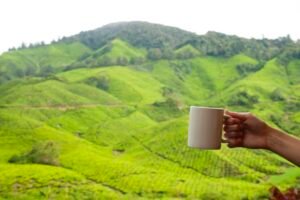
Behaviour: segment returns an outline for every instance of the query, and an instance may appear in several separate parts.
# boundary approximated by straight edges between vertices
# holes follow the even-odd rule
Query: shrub
[[[253,105],[254,104],[259,102],[258,96],[249,94],[245,91],[241,91],[239,92],[233,96],[231,98],[228,102],[228,105],[235,106],[245,106],[252,107]]]
[[[198,55],[194,52],[188,49],[183,51],[182,51],[176,54],[176,58],[181,59],[189,59],[197,56]]]
[[[278,88],[277,88],[270,94],[270,98],[274,101],[284,101],[285,99],[285,98],[282,91]]]
[[[178,100],[171,98],[167,98],[167,100],[163,102],[156,102],[153,104],[154,106],[163,108],[176,111],[179,110],[181,102]]]
[[[167,97],[172,96],[172,95],[174,92],[175,91],[171,88],[167,87],[163,87],[162,89],[162,93],[164,97]]]
[[[129,62],[127,58],[125,57],[118,57],[116,63],[117,65],[121,65],[124,66],[128,64]]]
[[[146,107],[144,111],[149,117],[157,121],[163,121],[167,120],[181,116],[186,111],[182,109],[186,106],[180,100],[173,97],[168,97],[165,101],[161,102],[155,102],[152,104]]]
[[[288,101],[290,102],[286,102],[284,109],[286,112],[299,112],[300,110],[300,102],[294,101]]]
[[[132,57],[130,60],[130,64],[136,65],[137,64],[141,64],[145,62],[145,58],[141,57]]]
[[[83,63],[79,62],[75,63],[74,63],[70,65],[65,66],[62,71],[68,71],[81,68],[85,68],[87,65]]]
[[[55,70],[51,65],[49,65],[41,67],[39,74],[39,76],[46,77],[52,74],[54,74]]]
[[[257,71],[263,67],[263,64],[261,63],[254,65],[256,64],[246,63],[241,63],[243,64],[238,64],[236,67],[236,69],[241,76],[245,76],[249,74],[250,73],[256,72]]]
[[[189,63],[181,62],[170,62],[170,65],[179,79],[184,80],[185,80],[185,76],[191,74],[193,70],[193,66]]]
[[[92,77],[86,80],[85,82],[90,85],[94,86],[100,89],[107,91],[109,88],[109,81],[108,77],[104,76],[101,76],[97,77]]]
[[[83,53],[85,54],[82,54],[78,60],[81,61],[82,61],[89,57],[90,55],[91,57],[91,53],[87,52]]]
[[[109,56],[105,55],[102,57],[96,62],[94,64],[94,61],[89,62],[89,66],[92,67],[101,66],[105,66],[114,65],[115,63]]]
[[[147,57],[151,60],[158,60],[162,58],[162,53],[161,49],[157,48],[153,48],[148,50],[148,54]]]
[[[51,165],[58,166],[59,164],[59,159],[58,161],[59,153],[59,149],[57,145],[57,144],[52,141],[48,141],[46,142],[37,144],[32,147],[31,151],[22,155],[16,155],[12,156],[9,160],[10,163],[18,163],[22,164],[29,163],[33,163]]]

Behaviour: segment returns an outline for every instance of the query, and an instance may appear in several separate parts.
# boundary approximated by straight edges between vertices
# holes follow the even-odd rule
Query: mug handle
[[[221,138],[221,143],[228,143],[228,140]]]
[[[224,139],[223,136],[223,129],[222,132],[221,143],[228,143],[228,140]],[[230,116],[225,114],[224,113],[223,119],[226,120],[230,118]]]

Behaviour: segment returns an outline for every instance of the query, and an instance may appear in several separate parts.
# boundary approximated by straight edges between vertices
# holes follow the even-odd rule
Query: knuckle
[[[232,118],[230,118],[226,120],[226,122],[231,123],[232,122]]]
[[[239,120],[238,119],[234,119],[233,122],[235,123],[239,123]]]
[[[235,137],[236,135],[236,133],[234,132],[230,132],[227,134],[231,137]]]

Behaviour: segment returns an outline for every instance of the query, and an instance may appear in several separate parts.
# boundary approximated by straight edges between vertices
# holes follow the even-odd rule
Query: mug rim
[[[213,110],[220,110],[224,111],[226,109],[222,108],[212,107],[198,106],[190,106],[190,108],[202,109]]]

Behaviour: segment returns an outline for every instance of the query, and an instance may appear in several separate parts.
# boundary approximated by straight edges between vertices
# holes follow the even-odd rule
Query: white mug
[[[223,123],[224,113],[224,109],[220,108],[199,107],[195,106],[191,106],[190,109],[189,121],[188,140],[188,146],[195,148],[206,149],[221,149],[222,135]]]

